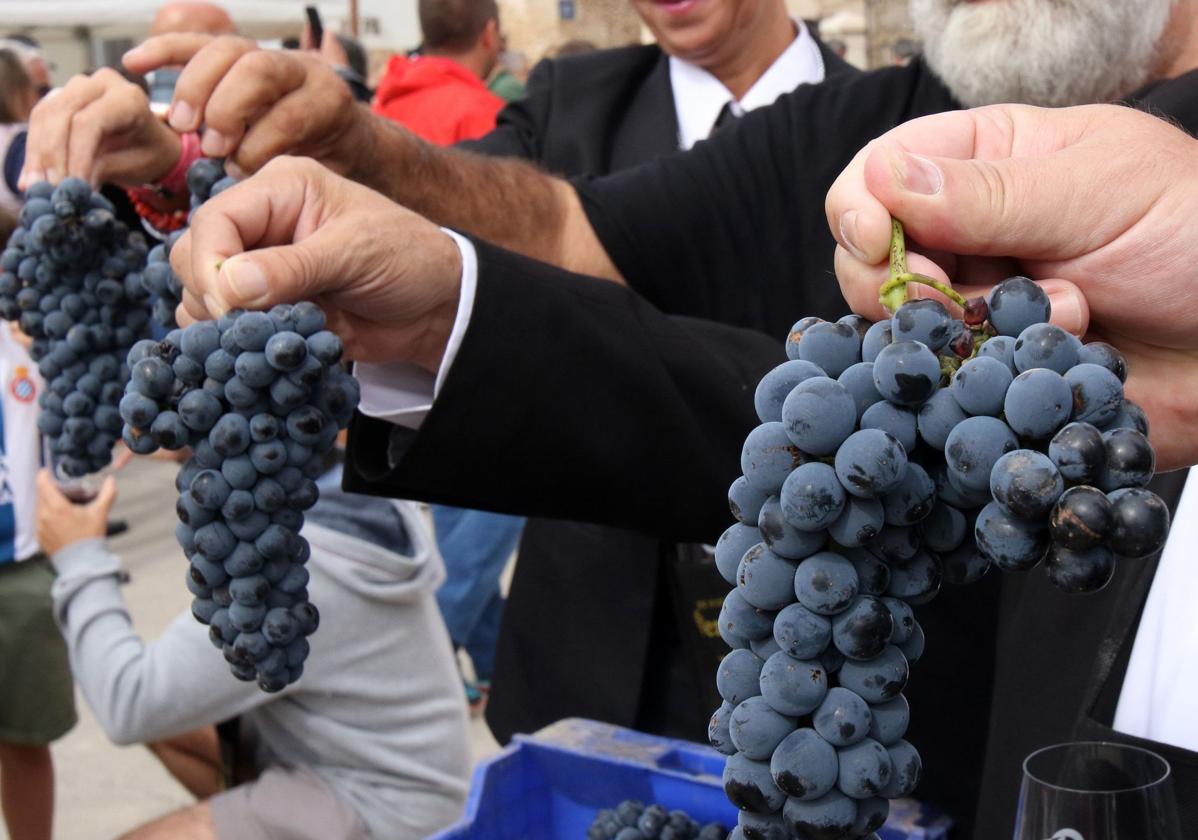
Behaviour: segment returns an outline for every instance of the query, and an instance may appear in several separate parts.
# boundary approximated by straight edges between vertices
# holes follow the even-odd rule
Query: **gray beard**
[[[1047,106],[1064,106],[1109,101],[1128,94],[1150,81],[1158,63],[1160,44],[1175,0],[996,0],[972,6],[959,0],[909,0],[915,31],[923,42],[927,63],[960,102],[969,107],[1008,102]]]

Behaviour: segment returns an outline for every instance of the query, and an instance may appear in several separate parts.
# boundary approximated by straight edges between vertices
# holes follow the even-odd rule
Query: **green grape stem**
[[[966,304],[966,299],[947,284],[925,275],[910,272],[907,265],[904,230],[901,221],[892,218],[892,230],[889,257],[889,279],[879,288],[879,301],[891,315],[908,301],[907,286],[911,283],[918,283],[935,289],[963,308]]]

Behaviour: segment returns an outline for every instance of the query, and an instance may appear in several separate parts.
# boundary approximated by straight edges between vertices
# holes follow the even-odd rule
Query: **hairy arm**
[[[345,174],[442,226],[470,234],[526,256],[582,274],[623,282],[620,274],[589,223],[575,189],[566,181],[549,175],[523,160],[495,158],[454,148],[443,148],[427,143],[399,125],[359,108],[355,120],[360,141],[346,145],[358,152],[344,167]]]

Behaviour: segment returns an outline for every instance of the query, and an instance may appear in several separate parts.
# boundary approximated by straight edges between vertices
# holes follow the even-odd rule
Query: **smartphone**
[[[312,48],[319,50],[323,42],[323,28],[321,19],[317,7],[313,6],[307,6],[305,10],[307,17],[311,38]]]

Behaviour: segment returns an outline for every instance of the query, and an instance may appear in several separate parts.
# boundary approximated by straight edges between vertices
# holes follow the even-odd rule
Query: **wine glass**
[[[97,496],[104,478],[109,472],[108,467],[101,471],[80,476],[71,476],[63,468],[63,456],[54,451],[53,441],[49,438],[43,438],[43,464],[49,471],[60,491],[71,501],[77,504],[87,504]]]
[[[1032,753],[1025,761],[1017,815],[1015,840],[1129,840],[1135,838],[1158,840],[1181,840],[1169,763],[1159,755],[1139,747],[1103,742],[1080,742],[1051,746]]]

